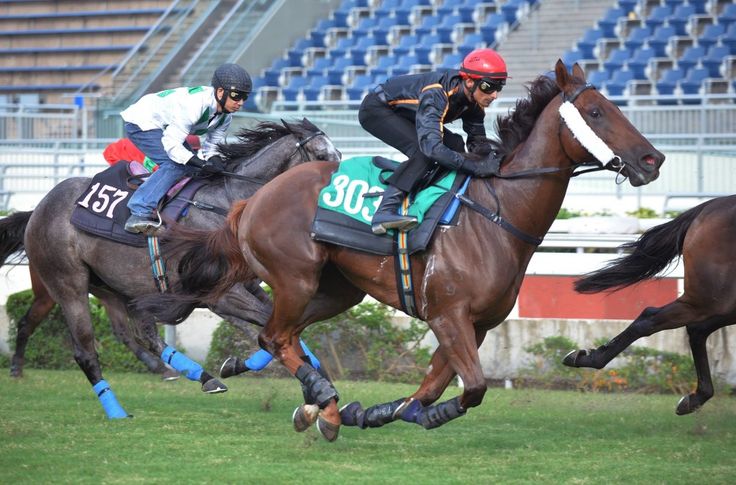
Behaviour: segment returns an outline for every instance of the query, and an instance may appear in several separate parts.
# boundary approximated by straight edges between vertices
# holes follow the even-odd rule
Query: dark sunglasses
[[[229,91],[229,97],[234,101],[239,101],[248,99],[249,93],[240,91]]]
[[[497,80],[486,79],[482,79],[478,84],[478,88],[482,93],[489,94],[495,92],[501,92],[505,84],[505,80],[501,79]]]

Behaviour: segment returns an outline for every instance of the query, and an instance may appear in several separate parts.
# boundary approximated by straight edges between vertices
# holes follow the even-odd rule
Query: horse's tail
[[[16,212],[0,220],[0,266],[4,265],[10,256],[24,249],[24,239],[25,231],[33,211],[26,211],[24,212]]]
[[[603,268],[585,275],[574,283],[575,291],[582,293],[595,293],[606,290],[623,288],[654,277],[668,266],[672,260],[681,255],[684,239],[688,229],[694,220],[702,211],[708,202],[695,207],[683,213],[671,221],[648,230],[636,241],[624,244],[620,248],[634,250],[629,254],[615,260]]]
[[[163,238],[164,250],[168,258],[179,258],[178,270],[180,281],[168,293],[146,295],[135,299],[134,304],[137,310],[153,316],[159,321],[167,323],[178,323],[188,316],[192,309],[203,304],[214,303],[235,284],[256,277],[247,264],[239,247],[237,233],[239,221],[247,201],[239,201],[234,204],[229,213],[225,225],[214,231],[198,230],[179,225],[173,226]]]

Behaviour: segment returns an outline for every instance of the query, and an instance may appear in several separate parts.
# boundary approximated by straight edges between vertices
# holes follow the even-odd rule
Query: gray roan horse
[[[223,392],[227,388],[182,354],[167,346],[159,336],[154,321],[128,309],[128,301],[137,295],[158,291],[152,275],[148,249],[128,246],[81,232],[69,223],[76,199],[88,188],[89,178],[71,178],[60,183],[48,193],[33,211],[16,213],[0,222],[0,261],[4,262],[13,253],[25,249],[38,292],[31,308],[18,324],[18,334],[12,372],[20,376],[26,344],[32,332],[53,306],[52,301],[59,302],[72,337],[75,359],[98,395],[109,418],[128,417],[103,379],[95,347],[88,298],[90,292],[99,298],[105,306],[116,334],[152,371],[158,369],[164,356],[170,365],[191,379],[200,381],[204,392]],[[201,188],[194,198],[195,203],[180,222],[189,227],[213,229],[222,224],[224,217],[213,212],[198,210],[196,206],[228,208],[233,201],[249,197],[263,184],[289,168],[309,160],[339,161],[341,156],[327,136],[305,118],[300,123],[261,123],[253,130],[242,130],[238,135],[238,142],[222,145],[220,149],[228,169],[243,178],[227,177]],[[271,312],[271,301],[254,280],[244,286],[235,287],[218,301],[208,305],[211,310],[246,332],[253,332],[248,323],[263,325]],[[132,321],[136,339],[129,332],[129,317]],[[169,275],[172,285],[176,284],[176,271]],[[161,356],[166,348],[169,355]]]

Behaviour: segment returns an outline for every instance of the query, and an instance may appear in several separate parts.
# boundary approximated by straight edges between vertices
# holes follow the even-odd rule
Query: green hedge
[[[58,304],[38,327],[30,339],[26,348],[25,361],[25,368],[56,369],[77,369],[78,367],[74,359],[71,338]],[[96,298],[90,297],[90,307],[95,337],[95,347],[99,356],[101,365],[104,371],[123,371],[148,372],[146,366],[139,361],[129,349],[117,341],[112,332],[109,320],[103,307]],[[8,343],[13,352],[17,333],[17,323],[28,310],[34,297],[31,289],[10,295],[6,304],[6,311],[10,320]]]

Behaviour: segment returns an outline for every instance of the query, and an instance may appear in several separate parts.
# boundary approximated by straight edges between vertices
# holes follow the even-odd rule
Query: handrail
[[[230,10],[219,24],[216,29],[213,30],[204,42],[202,42],[196,52],[191,56],[189,60],[180,72],[188,73],[193,71],[195,62],[197,62],[205,51],[209,48],[212,42],[220,33],[239,9],[246,0],[239,0]],[[253,4],[252,3],[246,8],[251,9]]]

